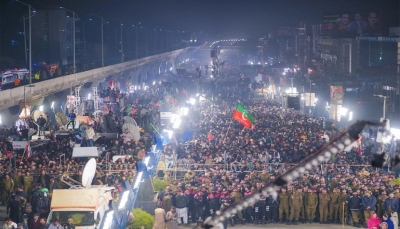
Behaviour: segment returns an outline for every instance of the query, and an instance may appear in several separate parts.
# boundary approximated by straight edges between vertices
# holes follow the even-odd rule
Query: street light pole
[[[102,49],[101,47],[102,63],[102,67],[104,67],[104,20],[102,16],[101,19],[101,43]]]
[[[32,19],[31,19],[33,15],[31,17],[31,6],[30,4],[28,5],[29,9],[29,20],[28,24],[29,36],[29,85],[32,85],[32,35],[31,37],[32,31],[32,27],[31,23]]]
[[[29,69],[29,85],[32,85],[32,36],[31,38],[32,30],[32,24],[31,26],[32,16],[33,18],[34,14],[32,14],[32,8],[30,4],[27,4],[19,0],[15,0],[18,2],[26,6],[28,6],[29,10],[28,16],[29,18],[28,26],[29,34]]]
[[[73,72],[75,75],[76,71],[76,32],[75,30],[76,22],[78,19],[78,15],[74,12],[76,11],[72,11],[64,7],[60,7],[60,9],[63,9],[72,13],[73,15]]]
[[[312,84],[312,80],[309,80],[310,85],[309,90],[310,91],[309,94],[309,103],[310,101],[309,106],[309,113],[311,116],[311,94]]]
[[[375,95],[373,96],[383,98],[384,102],[383,100],[383,119],[385,119],[386,111],[386,99],[390,97],[388,96],[379,95]]]

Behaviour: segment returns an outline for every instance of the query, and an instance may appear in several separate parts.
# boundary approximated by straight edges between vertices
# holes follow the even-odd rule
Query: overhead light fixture
[[[346,116],[348,111],[348,109],[346,108],[342,108],[344,107],[340,108],[340,113],[342,116]]]
[[[173,124],[173,128],[175,129],[178,129],[180,126],[182,122],[182,119],[181,118],[177,118],[177,120],[176,118]]]

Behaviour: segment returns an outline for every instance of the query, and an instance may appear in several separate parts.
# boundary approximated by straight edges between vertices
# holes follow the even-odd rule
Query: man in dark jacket
[[[40,225],[39,214],[37,213],[35,213],[33,218],[29,223],[29,227],[27,228],[32,229],[40,229],[41,223]]]
[[[359,227],[360,227],[359,222],[359,212],[362,205],[362,201],[360,197],[358,195],[356,190],[353,190],[353,195],[349,196],[349,197],[346,202],[348,204],[351,214],[352,219],[354,223],[354,226]]]
[[[393,193],[390,193],[388,198],[386,199],[384,203],[384,207],[385,213],[389,215],[392,212],[397,212],[399,208],[399,203],[397,199],[395,198]]]
[[[13,222],[18,223],[20,223],[21,207],[21,203],[16,197],[15,193],[12,193],[11,196],[11,200],[8,202],[7,207],[7,213],[9,213],[9,217],[11,218]]]
[[[364,216],[365,222],[368,222],[368,220],[372,214],[372,213],[376,211],[376,205],[377,201],[375,197],[373,195],[372,196],[370,191],[366,191],[365,195],[362,198],[362,203],[364,210]]]
[[[175,197],[175,205],[178,215],[178,224],[180,224],[182,223],[182,219],[180,218],[183,218],[183,222],[184,224],[188,224],[188,216],[187,207],[189,203],[189,200],[187,196],[183,194],[182,190],[178,189],[177,194]]]

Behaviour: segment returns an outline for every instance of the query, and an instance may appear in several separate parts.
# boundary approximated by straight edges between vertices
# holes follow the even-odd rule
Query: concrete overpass
[[[86,93],[90,93],[92,87],[96,87],[102,82],[119,79],[120,82],[125,82],[129,79],[134,84],[138,84],[141,82],[148,82],[154,80],[161,80],[153,78],[157,75],[170,71],[175,71],[175,62],[179,62],[189,58],[190,53],[193,48],[187,48],[174,51],[117,64],[74,74],[62,76],[57,78],[35,83],[35,87],[26,87],[22,86],[8,90],[0,91],[0,112],[2,123],[12,124],[17,118],[20,111],[20,104],[23,103],[25,94],[26,101],[30,103],[32,107],[43,104],[47,105],[54,101],[65,101],[67,95],[69,95],[73,87],[81,86],[82,90],[81,94]],[[121,85],[122,89],[126,85]]]

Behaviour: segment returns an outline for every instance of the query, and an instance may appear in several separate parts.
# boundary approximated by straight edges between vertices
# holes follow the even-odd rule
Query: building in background
[[[50,64],[57,63],[64,66],[67,65],[73,65],[73,20],[72,15],[67,14],[66,10],[59,9],[61,10],[38,10],[32,20],[32,47],[33,59],[35,63],[45,62]],[[76,43],[76,61],[79,62],[82,54],[80,36],[77,35],[75,43]],[[76,27],[74,32],[79,33],[80,31],[79,27]]]

